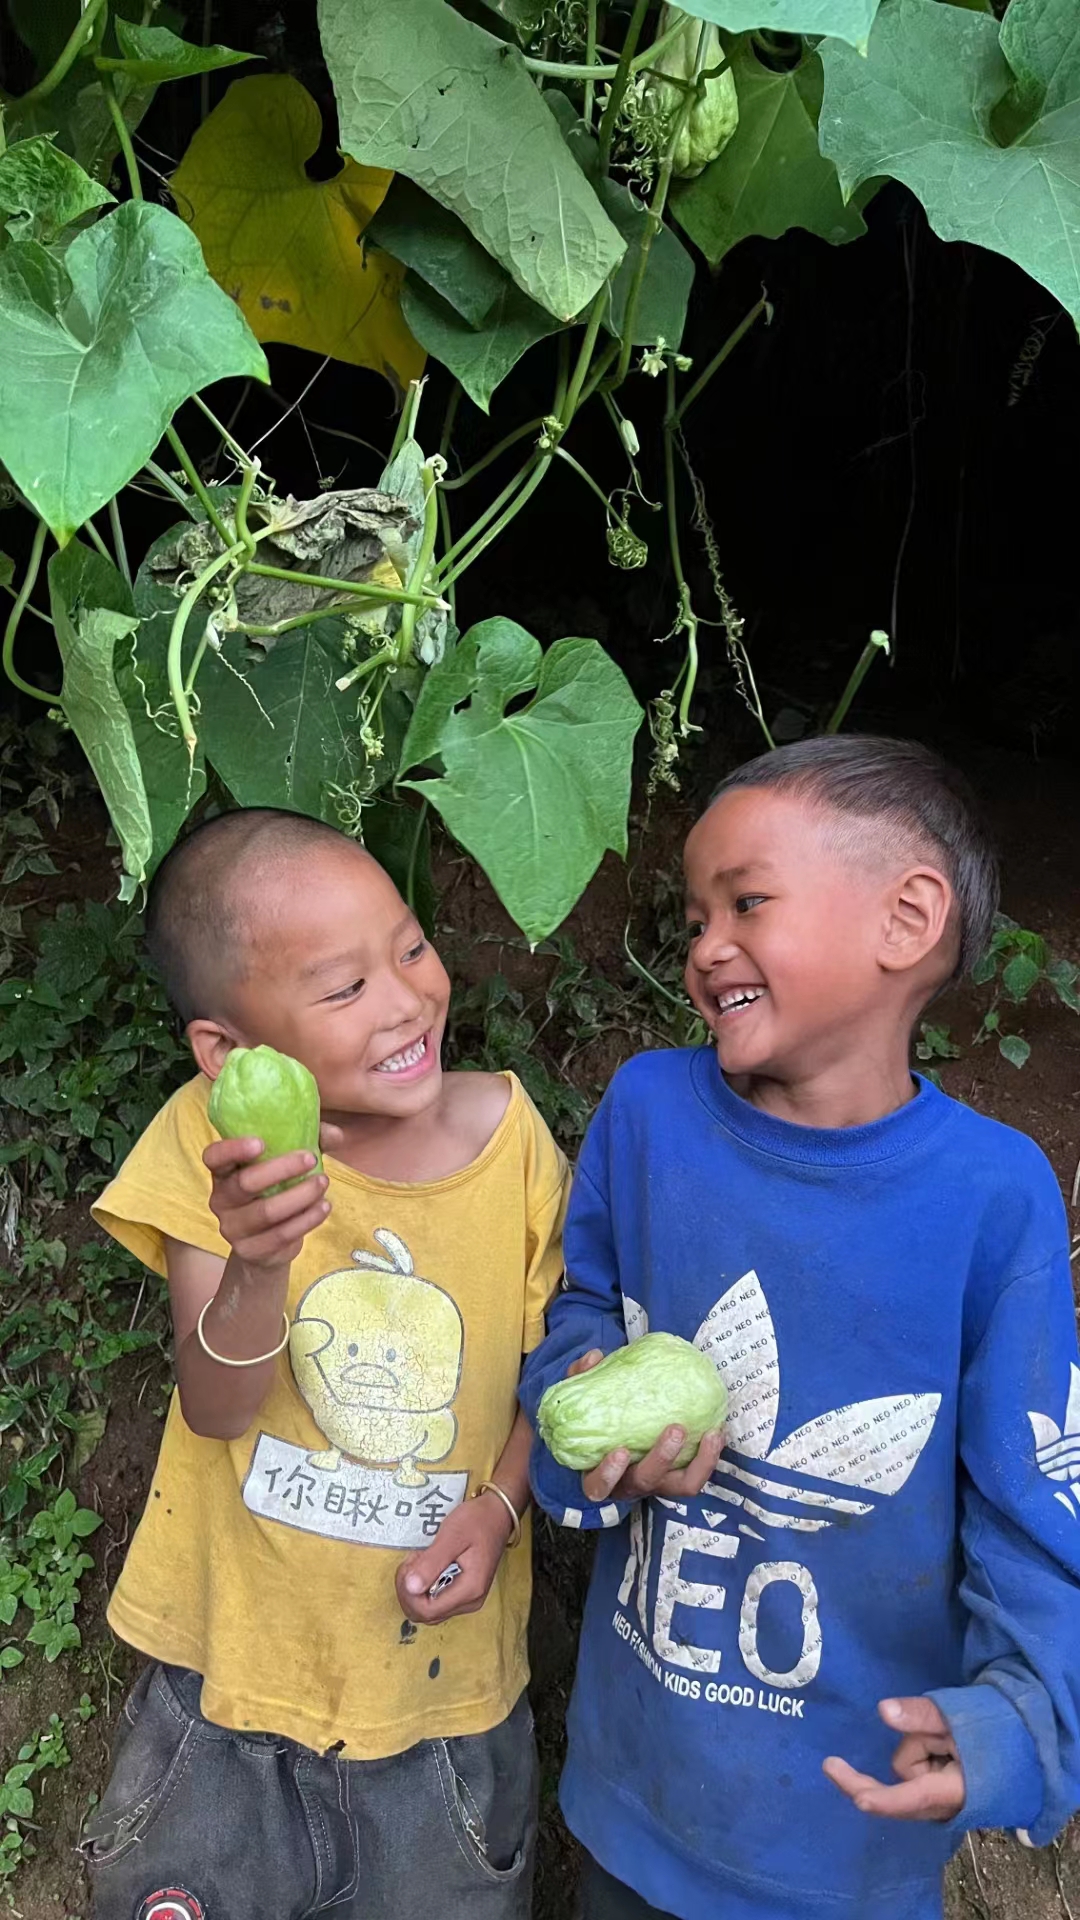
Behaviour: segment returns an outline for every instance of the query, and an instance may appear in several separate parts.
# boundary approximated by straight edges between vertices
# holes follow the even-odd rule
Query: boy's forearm
[[[212,1358],[206,1347],[230,1361],[245,1363],[255,1356],[270,1353],[281,1344],[289,1276],[288,1266],[273,1275],[250,1273],[234,1254],[227,1261],[220,1285],[206,1310],[203,1325],[205,1348],[193,1327],[177,1344],[175,1362],[181,1405],[186,1425],[201,1437],[229,1440],[240,1438],[253,1423],[273,1384],[277,1367],[276,1357],[253,1364],[228,1365]]]
[[[523,1513],[530,1502],[529,1462],[532,1443],[532,1431],[524,1412],[519,1408],[510,1436],[494,1469],[492,1479],[510,1499],[519,1515]]]

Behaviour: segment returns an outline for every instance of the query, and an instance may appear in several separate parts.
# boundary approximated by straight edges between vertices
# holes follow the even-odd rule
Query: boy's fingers
[[[929,1771],[894,1786],[885,1785],[871,1776],[860,1772],[838,1757],[829,1757],[823,1764],[823,1771],[853,1802],[860,1811],[875,1817],[923,1820],[947,1820],[960,1810],[963,1802],[962,1788],[950,1769],[948,1773]]]
[[[302,1214],[268,1230],[246,1236],[234,1243],[236,1251],[245,1262],[260,1264],[270,1261],[290,1264],[300,1251],[304,1237],[324,1222],[330,1210],[329,1203],[319,1200]]]
[[[582,1356],[568,1368],[566,1378],[573,1377],[591,1369],[600,1363],[604,1357],[602,1351],[598,1349],[594,1349]]]
[[[285,1182],[298,1181],[304,1176],[314,1172],[317,1165],[316,1156],[308,1151],[296,1151],[243,1167],[235,1176],[236,1184],[242,1193],[253,1198],[265,1193],[267,1188]]]
[[[889,1727],[906,1734],[915,1734],[948,1739],[950,1735],[948,1724],[935,1702],[926,1696],[884,1699],[878,1703],[879,1715]]]
[[[263,1150],[263,1142],[257,1136],[231,1140],[215,1140],[204,1151],[202,1157],[207,1168],[218,1178],[224,1177],[234,1170],[258,1159]]]
[[[673,1425],[665,1430],[653,1447],[633,1469],[629,1477],[633,1485],[643,1494],[651,1494],[671,1475],[675,1461],[685,1442],[685,1429]]]
[[[629,1465],[629,1455],[625,1449],[617,1449],[600,1462],[598,1466],[582,1477],[583,1490],[590,1501],[599,1502],[607,1500],[618,1483],[626,1473]]]
[[[714,1469],[723,1446],[723,1432],[703,1436],[696,1455],[686,1468],[669,1474],[667,1481],[662,1490],[677,1497],[685,1495],[695,1496],[701,1492]]]

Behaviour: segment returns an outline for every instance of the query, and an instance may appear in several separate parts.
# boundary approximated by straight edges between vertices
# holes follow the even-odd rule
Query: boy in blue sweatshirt
[[[588,1853],[587,1920],[939,1920],[944,1865],[967,1828],[1010,1826],[1032,1845],[1048,1843],[1080,1801],[1080,1383],[1065,1214],[1053,1171],[1032,1141],[952,1100],[909,1070],[910,1035],[931,998],[985,950],[997,899],[996,865],[959,779],[927,750],[899,742],[829,737],[773,752],[729,777],[687,842],[688,989],[715,1047],[640,1055],[615,1076],[583,1147],[566,1232],[567,1279],[524,1377],[522,1400],[532,1421],[546,1386],[652,1329],[684,1335],[715,1361],[729,1392],[725,1434],[706,1436],[689,1468],[672,1469],[685,1435],[671,1427],[642,1462],[615,1451],[582,1481],[536,1444],[532,1479],[538,1501],[563,1526],[600,1530],[570,1719],[562,1809]]]

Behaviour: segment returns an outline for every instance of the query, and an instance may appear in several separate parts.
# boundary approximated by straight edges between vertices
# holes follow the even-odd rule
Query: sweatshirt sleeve
[[[520,1387],[521,1403],[535,1431],[539,1404],[548,1386],[564,1378],[571,1364],[593,1348],[608,1354],[626,1343],[620,1280],[609,1206],[606,1172],[607,1104],[601,1107],[589,1131],[574,1178],[564,1234],[566,1276],[548,1311],[546,1340],[528,1357]],[[562,1526],[591,1529],[617,1525],[629,1510],[628,1504],[588,1502],[578,1473],[559,1466],[538,1437],[534,1441],[531,1464],[532,1487],[537,1504]]]
[[[962,1560],[960,1596],[968,1615],[964,1654],[966,1685],[932,1693],[956,1740],[965,1775],[966,1799],[957,1828],[1013,1827],[1032,1845],[1048,1844],[1080,1803],[1080,1377],[1067,1243],[1063,1234],[1061,1249],[1046,1264],[1013,1280],[1001,1293],[962,1380],[959,1413]]]

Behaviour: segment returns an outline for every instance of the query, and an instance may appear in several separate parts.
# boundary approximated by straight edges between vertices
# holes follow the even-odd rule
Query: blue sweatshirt
[[[532,1477],[538,1503],[562,1525],[601,1530],[582,1636],[561,1798],[568,1825],[605,1868],[678,1920],[926,1920],[941,1915],[941,1871],[966,1827],[1011,1826],[1045,1844],[1080,1802],[1080,1384],[1066,1222],[1055,1175],[1032,1141],[955,1103],[921,1079],[911,1103],[871,1126],[818,1130],[787,1124],[743,1102],[725,1084],[711,1050],[643,1054],[617,1074],[584,1142],[566,1232],[567,1282],[549,1312],[549,1336],[527,1364],[521,1399],[534,1424],[541,1393],[581,1354],[661,1329],[692,1339],[717,1364],[730,1395],[725,1452],[700,1498],[630,1507],[588,1504],[580,1480],[536,1444]],[[938,1702],[960,1749],[968,1798],[952,1825],[876,1820],[858,1811],[820,1771],[831,1753],[887,1782],[898,1737],[876,1715],[880,1698],[928,1694]]]

